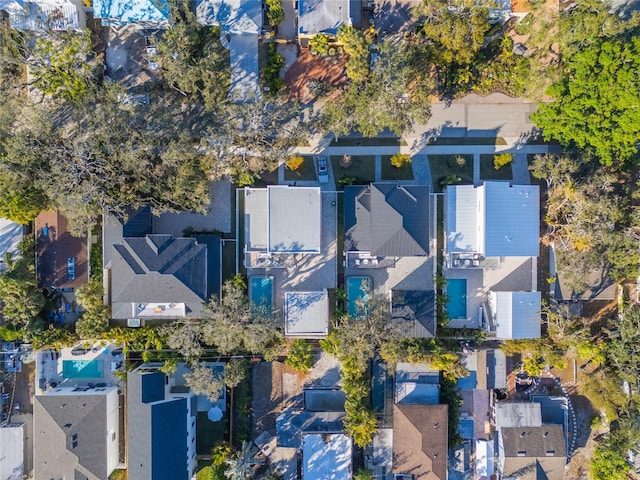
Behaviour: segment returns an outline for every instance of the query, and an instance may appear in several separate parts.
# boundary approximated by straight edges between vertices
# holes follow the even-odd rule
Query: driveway
[[[376,2],[374,14],[374,25],[376,29],[382,37],[389,36],[408,31],[412,29],[414,22],[411,10],[423,2],[420,0],[380,0]]]

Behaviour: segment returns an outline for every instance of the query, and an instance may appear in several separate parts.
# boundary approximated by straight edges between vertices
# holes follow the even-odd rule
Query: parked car
[[[318,157],[317,159],[318,175],[318,179],[319,183],[328,183],[328,172],[327,161],[326,157]]]
[[[75,356],[80,356],[90,352],[90,349],[84,348],[80,346],[79,346],[72,349],[71,354]]]
[[[69,280],[74,280],[75,278],[75,259],[72,257],[68,257],[68,267],[67,265],[68,276]]]

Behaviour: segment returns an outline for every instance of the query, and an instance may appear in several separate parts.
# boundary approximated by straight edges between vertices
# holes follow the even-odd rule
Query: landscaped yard
[[[342,189],[344,184],[352,184],[361,185],[368,184],[375,181],[375,157],[372,155],[352,155],[346,162],[344,156],[331,156],[330,158],[337,189]],[[341,179],[349,180],[349,182],[340,182]]]
[[[463,155],[428,155],[429,166],[434,184],[434,188],[436,192],[442,192],[443,185],[452,183],[473,184],[473,155],[469,154]]]
[[[284,179],[287,181],[294,181],[303,180],[314,181],[317,179],[315,167],[313,157],[310,155],[301,155],[303,162],[296,170],[292,170],[288,168],[285,163],[284,170]]]
[[[494,154],[480,154],[480,178],[483,180],[510,180],[513,178],[511,164],[500,167],[497,171],[494,167]]]
[[[403,164],[400,168],[393,166],[390,161],[392,156],[388,155],[383,155],[381,159],[382,161],[382,170],[381,172],[382,180],[413,180],[413,171],[411,163],[407,163]]]
[[[227,440],[226,430],[227,426],[227,416],[225,415],[222,420],[215,422],[210,421],[207,415],[207,412],[198,412],[196,422],[196,452],[200,455],[210,455],[213,447]]]

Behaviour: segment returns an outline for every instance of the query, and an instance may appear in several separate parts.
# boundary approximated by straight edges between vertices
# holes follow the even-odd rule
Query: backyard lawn
[[[331,156],[330,158],[336,184],[336,189],[342,190],[344,184],[352,183],[358,185],[368,184],[375,181],[375,157],[372,155],[351,155],[347,165],[345,167],[344,156]],[[340,182],[341,179],[351,179],[351,182]]]
[[[392,165],[390,159],[391,161],[392,156],[388,155],[384,155],[381,157],[382,163],[382,167],[381,172],[382,180],[413,180],[413,171],[411,163],[405,163],[399,168]]]
[[[434,184],[434,188],[436,192],[442,192],[444,183],[452,183],[473,184],[473,155],[469,154],[463,155],[428,155],[429,166]],[[445,179],[449,179],[449,182],[445,182]]]
[[[317,179],[314,161],[313,156],[309,155],[301,155],[303,162],[296,170],[292,170],[288,168],[285,163],[284,172],[284,179],[287,181],[294,181],[303,180],[314,181]]]
[[[222,420],[215,422],[210,421],[207,415],[207,412],[198,412],[196,422],[196,453],[202,455],[209,455],[213,447],[227,440],[226,427],[227,429],[227,415],[224,416]]]
[[[512,171],[511,164],[500,167],[497,171],[494,167],[494,154],[480,154],[480,178],[483,180],[512,180]]]

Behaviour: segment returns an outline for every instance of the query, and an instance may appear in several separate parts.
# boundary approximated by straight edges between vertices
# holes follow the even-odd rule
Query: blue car
[[[69,257],[68,260],[68,267],[67,265],[68,276],[69,280],[74,280],[75,278],[75,260],[73,257]]]

